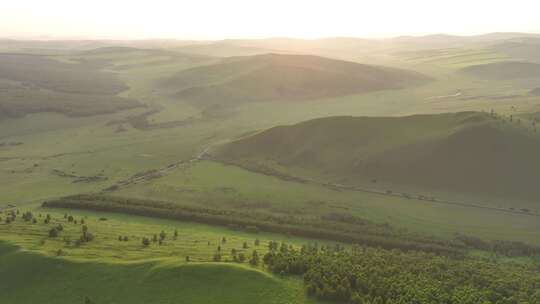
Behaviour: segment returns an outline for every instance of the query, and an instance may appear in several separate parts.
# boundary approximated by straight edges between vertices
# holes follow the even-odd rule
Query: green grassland
[[[494,240],[518,240],[533,244],[540,244],[538,231],[539,225],[538,217],[525,214],[518,214],[486,209],[430,202],[424,200],[408,199],[363,192],[342,190],[338,191],[313,184],[282,180],[276,177],[259,174],[233,166],[229,166],[214,162],[203,161],[187,169],[180,170],[156,180],[118,190],[113,195],[169,201],[187,205],[253,210],[281,214],[303,214],[317,216],[324,214],[345,212],[378,223],[387,223],[394,227],[416,233],[451,239],[458,233]],[[499,223],[507,223],[503,227]]]
[[[53,59],[47,56],[19,54],[0,54],[0,98],[2,102],[0,106],[0,118],[11,117],[20,117],[30,113],[49,112],[62,113],[69,116],[86,116],[113,112],[142,106],[139,102],[117,96],[115,95],[128,88],[112,74],[98,70],[96,66],[78,63],[68,63]]]
[[[170,91],[161,89],[159,83],[186,69],[199,65],[213,63],[214,59],[179,55],[130,49],[105,49],[100,51],[71,55],[55,56],[55,60],[62,58],[70,62],[99,62],[93,64],[115,71],[115,75],[130,88],[120,93],[121,97],[137,100],[158,111],[147,118],[150,123],[156,124],[195,118],[192,123],[176,127],[139,130],[126,123],[121,124],[125,132],[118,132],[118,125],[108,123],[143,113],[147,109],[137,109],[83,118],[72,118],[50,113],[31,114],[21,118],[3,120],[0,124],[0,142],[21,142],[23,145],[0,147],[0,190],[2,194],[0,205],[11,203],[18,205],[76,193],[98,191],[140,172],[161,167],[182,160],[189,160],[205,149],[255,131],[263,130],[278,125],[291,124],[310,119],[338,115],[379,116],[398,116],[419,113],[449,112],[465,110],[494,110],[498,113],[519,115],[539,111],[537,97],[526,93],[539,85],[527,82],[511,80],[488,82],[455,72],[457,68],[447,64],[441,59],[428,63],[411,63],[417,70],[437,80],[418,87],[314,100],[307,102],[253,103],[239,106],[233,110],[218,108],[202,109],[194,107],[188,102],[170,96]],[[104,181],[85,183],[73,183],[73,179],[52,174],[54,169],[79,176],[94,176],[102,174],[108,178]],[[471,65],[482,62],[493,55],[480,52],[472,56]],[[151,64],[128,64],[127,62],[154,62]],[[438,61],[445,68],[433,68]],[[443,97],[462,92],[458,97]],[[514,97],[492,99],[509,95]]]
[[[317,241],[292,237],[288,238],[281,235],[265,233],[249,233],[222,227],[176,221],[162,220],[152,218],[100,212],[81,211],[44,208],[31,208],[38,222],[34,224],[23,221],[20,217],[10,224],[2,223],[0,231],[3,240],[9,241],[25,250],[50,256],[55,256],[58,249],[62,249],[63,253],[62,257],[69,260],[81,262],[88,261],[114,263],[128,263],[149,260],[184,263],[187,255],[192,262],[212,262],[219,245],[221,249],[222,261],[232,262],[231,249],[236,249],[238,253],[244,253],[248,258],[254,249],[261,254],[267,253],[269,241],[284,241],[297,247]],[[74,242],[81,236],[81,219],[95,237],[94,240],[77,247]],[[159,235],[163,230],[167,236],[163,244],[152,243],[148,248],[144,248],[141,241],[143,237],[152,238],[154,234]],[[57,224],[62,224],[64,229],[57,238],[49,238],[48,231]],[[70,223],[64,217],[65,213],[73,216],[78,223]],[[49,224],[43,224],[47,213],[53,218]],[[127,236],[130,241],[122,242],[118,241],[118,236]],[[178,231],[178,239],[173,239],[174,230]],[[242,247],[245,241],[249,245],[247,249]],[[258,246],[254,244],[257,239],[261,242]],[[222,242],[222,238],[226,238],[226,242]],[[67,238],[72,242],[66,243]]]
[[[314,303],[315,301],[305,299],[300,281],[288,282],[275,279],[262,272],[234,265],[210,264],[164,265],[153,263],[145,263],[134,265],[87,263],[77,263],[26,253],[9,253],[2,256],[1,268],[3,276],[10,279],[2,279],[2,301],[9,303],[29,303],[39,301],[47,303],[84,303],[86,296],[95,303],[180,303],[254,303]],[[51,287],[50,282],[55,282]]]
[[[469,66],[512,60],[528,60],[494,48],[444,47],[428,56],[416,47],[381,47],[386,51],[371,55],[357,52],[363,45],[344,41],[345,49],[324,48],[324,56],[418,71],[434,80],[420,86],[291,102],[293,98],[276,103],[258,102],[237,105],[234,109],[212,105],[201,107],[174,93],[178,87],[163,87],[163,82],[189,69],[214,64],[220,60],[209,56],[267,54],[268,47],[229,45],[217,50],[205,45],[181,48],[155,50],[117,47],[94,50],[88,45],[105,46],[109,43],[76,43],[78,50],[47,52],[47,58],[34,59],[58,76],[50,79],[30,72],[16,79],[12,76],[0,79],[0,112],[7,105],[20,107],[20,101],[48,100],[43,107],[24,108],[24,115],[4,115],[0,120],[0,194],[0,209],[12,203],[22,211],[31,210],[36,215],[49,213],[66,227],[59,238],[47,238],[51,224],[45,225],[40,217],[37,224],[25,223],[20,218],[8,225],[0,222],[0,303],[83,303],[85,295],[98,303],[178,303],[178,297],[189,303],[312,303],[306,297],[300,280],[272,276],[258,268],[232,263],[212,263],[212,257],[223,236],[228,240],[221,247],[226,260],[232,248],[242,250],[244,240],[254,249],[253,240],[261,239],[260,252],[264,253],[269,240],[283,240],[297,246],[315,241],[264,233],[254,234],[199,224],[83,211],[42,209],[35,204],[45,200],[78,193],[96,193],[138,173],[185,161],[157,178],[119,188],[113,195],[170,201],[183,205],[235,208],[278,214],[303,213],[314,217],[333,212],[346,212],[379,224],[389,223],[394,228],[450,240],[458,233],[493,240],[516,240],[540,246],[539,223],[537,216],[324,187],[319,184],[294,182],[211,161],[194,160],[202,152],[228,142],[280,125],[289,125],[316,118],[344,115],[363,116],[398,116],[449,112],[493,110],[499,114],[527,117],[539,111],[540,97],[528,93],[538,86],[538,78],[491,80],[458,72]],[[64,212],[86,220],[89,229],[97,238],[77,248],[65,243],[63,237],[78,238],[82,225],[64,223]],[[141,239],[163,231],[168,235],[164,244],[142,248]],[[537,202],[506,200],[490,201],[491,206],[507,209],[512,206],[537,206]],[[154,128],[141,129],[133,125],[132,118],[153,110],[143,119]],[[177,240],[168,239],[176,228],[180,234]],[[129,236],[129,242],[117,241],[120,235]],[[76,183],[82,177],[99,179]],[[62,75],[68,75],[71,81],[66,83]],[[402,138],[394,138],[392,143],[397,144]],[[55,257],[59,248],[64,255]],[[101,95],[100,86],[108,87]],[[187,254],[193,262],[185,263]],[[286,53],[304,53],[290,50]]]
[[[472,112],[464,112],[455,114],[421,115],[394,118],[334,117],[312,120],[289,126],[276,127],[217,148],[215,152],[215,158],[257,170],[282,172],[289,175],[349,186],[365,186],[380,190],[403,191],[416,188],[417,194],[430,189],[432,194],[438,192],[475,195],[486,198],[530,201],[522,208],[532,208],[537,212],[536,198],[540,195],[534,182],[538,169],[537,155],[540,148],[540,140],[531,123],[512,118],[502,118],[492,114]],[[518,203],[508,205],[520,209]]]
[[[288,100],[308,100],[347,95],[400,88],[416,83],[426,82],[429,78],[423,75],[409,71],[384,67],[361,65],[356,63],[329,59],[322,57],[303,55],[267,54],[247,57],[234,57],[225,59],[217,64],[189,69],[181,72],[164,82],[165,87],[176,89],[178,98],[192,101],[195,105],[202,106],[216,104],[231,106],[237,103]]]
[[[62,211],[40,208],[31,208],[37,220],[35,224],[23,221],[20,216],[10,224],[0,223],[0,236],[3,241],[0,245],[1,300],[11,303],[25,303],[38,300],[50,303],[82,303],[85,295],[97,303],[176,303],[180,298],[191,303],[250,303],[256,299],[262,303],[314,303],[305,297],[300,279],[274,277],[262,271],[260,267],[248,266],[247,262],[233,264],[230,252],[233,248],[249,257],[254,249],[262,255],[268,250],[268,242],[272,240],[284,241],[294,246],[311,243],[310,239],[291,238],[265,233],[253,234],[212,226],[114,214],[64,210],[77,220],[78,224],[68,222]],[[74,242],[81,234],[81,218],[95,239],[77,247]],[[151,237],[155,234],[159,235],[162,230],[168,234],[161,246],[154,242],[145,249],[141,241],[142,237]],[[60,223],[65,227],[57,238],[48,238],[48,230]],[[219,245],[223,263],[211,263]],[[48,225],[43,222],[47,213],[53,218]],[[118,236],[128,236],[128,241],[119,241]],[[175,229],[178,233],[177,240],[173,237]],[[58,249],[62,250],[61,257],[57,256]],[[50,281],[55,282],[55,288],[51,288]],[[255,246],[255,240],[259,240],[260,244]],[[191,259],[187,263],[186,255]],[[249,248],[244,248],[244,241]]]
[[[502,62],[492,63],[475,65],[469,66],[463,69],[462,72],[478,77],[489,79],[501,80],[510,79],[540,78],[540,64],[525,62],[504,61]]]
[[[530,37],[532,38],[520,39],[515,39],[508,41],[501,42],[491,46],[491,50],[492,49],[504,54],[508,54],[510,56],[519,60],[524,60],[538,63],[540,60],[540,56],[537,50],[540,43],[540,39],[537,37]]]

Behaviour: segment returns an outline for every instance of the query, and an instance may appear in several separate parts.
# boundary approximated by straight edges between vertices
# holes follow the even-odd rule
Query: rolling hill
[[[0,54],[0,117],[20,117],[30,113],[45,112],[56,112],[71,116],[83,116],[115,112],[119,110],[142,106],[139,102],[117,96],[117,94],[127,89],[127,86],[112,74],[103,72],[91,65],[62,62],[46,56],[17,54]]]
[[[93,303],[177,303],[178,299],[190,303],[266,303],[281,303],[283,299],[293,300],[295,295],[286,284],[263,272],[246,267],[225,264],[199,263],[187,264],[166,262],[162,263],[153,261],[129,264],[90,262],[75,262],[60,258],[55,258],[29,252],[19,251],[16,247],[0,242],[0,289],[3,303],[30,303],[34,302],[55,303],[85,303],[86,296]],[[212,287],[212,292],[208,292],[208,285]]]
[[[532,95],[536,96],[540,96],[540,87],[538,88],[536,88],[530,91],[529,94]]]
[[[512,39],[498,43],[490,47],[492,49],[499,52],[510,56],[519,60],[531,61],[532,62],[540,63],[540,38],[537,36],[530,37],[524,37]]]
[[[228,104],[281,100],[285,101],[298,100],[306,100],[357,94],[381,90],[396,89],[428,80],[428,77],[415,72],[391,68],[372,66],[308,55],[299,55],[267,54],[245,57],[234,57],[225,59],[216,64],[198,67],[183,71],[164,81],[162,85],[170,89],[177,98],[190,101],[195,104],[202,105],[221,103]]]
[[[493,80],[508,80],[517,79],[536,78],[540,78],[540,64],[528,62],[508,61],[498,62],[471,66],[461,69],[460,72],[476,77]]]
[[[484,113],[464,112],[455,114],[421,115],[391,118],[349,117],[333,117],[317,119],[290,126],[276,127],[222,146],[214,153],[217,159],[253,168],[266,168],[295,175],[312,176],[336,183],[351,185],[363,185],[376,183],[376,187],[392,188],[401,187],[465,194],[534,200],[540,195],[540,189],[534,184],[540,169],[540,139],[522,127],[517,127],[516,119],[511,125]]]

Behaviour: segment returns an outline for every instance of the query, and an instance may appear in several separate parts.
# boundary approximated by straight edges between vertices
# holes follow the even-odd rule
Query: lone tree
[[[33,216],[31,212],[24,212],[22,216],[23,220],[27,222],[32,220],[33,218]]]
[[[160,241],[163,241],[166,237],[166,233],[163,231],[162,230],[159,236],[160,237]]]
[[[80,240],[82,243],[87,242],[93,241],[94,237],[88,230],[88,227],[85,225],[83,225],[82,228],[82,234],[80,238]]]
[[[49,233],[49,237],[53,238],[58,237],[59,231],[58,232],[57,227],[54,227],[50,229],[48,235]]]
[[[254,250],[250,259],[249,263],[254,266],[257,266],[259,263],[260,259],[258,254],[256,250]]]
[[[142,244],[144,247],[148,247],[150,244],[150,240],[148,238],[144,237],[142,239]]]

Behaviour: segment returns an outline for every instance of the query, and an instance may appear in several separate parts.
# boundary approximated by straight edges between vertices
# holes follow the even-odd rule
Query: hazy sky
[[[145,0],[95,0],[91,1],[65,0],[3,0],[0,6],[0,37],[61,37],[126,38],[164,38],[197,39],[288,37],[312,38],[336,36],[383,37],[402,35],[417,35],[435,33],[443,33],[467,35],[499,31],[517,31],[540,32],[540,0],[349,0],[219,0],[215,1],[207,0]]]

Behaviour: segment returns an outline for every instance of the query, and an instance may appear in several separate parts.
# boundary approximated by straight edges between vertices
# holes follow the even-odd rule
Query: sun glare
[[[221,1],[170,1],[166,0],[144,1],[112,1],[98,0],[90,2],[61,0],[53,1],[22,0],[4,3],[0,11],[0,35],[14,37],[58,37],[85,38],[92,37],[129,39],[136,38],[214,39],[233,38],[258,38],[282,36],[301,38],[314,38],[335,36],[387,37],[401,35],[419,35],[433,33],[444,33],[468,35],[497,31],[540,31],[540,24],[537,17],[540,4],[535,0],[497,1],[480,0],[434,1],[423,0],[403,1],[386,0],[376,1],[310,1],[306,0],[292,1],[279,0],[271,1],[247,1],[243,0]]]

